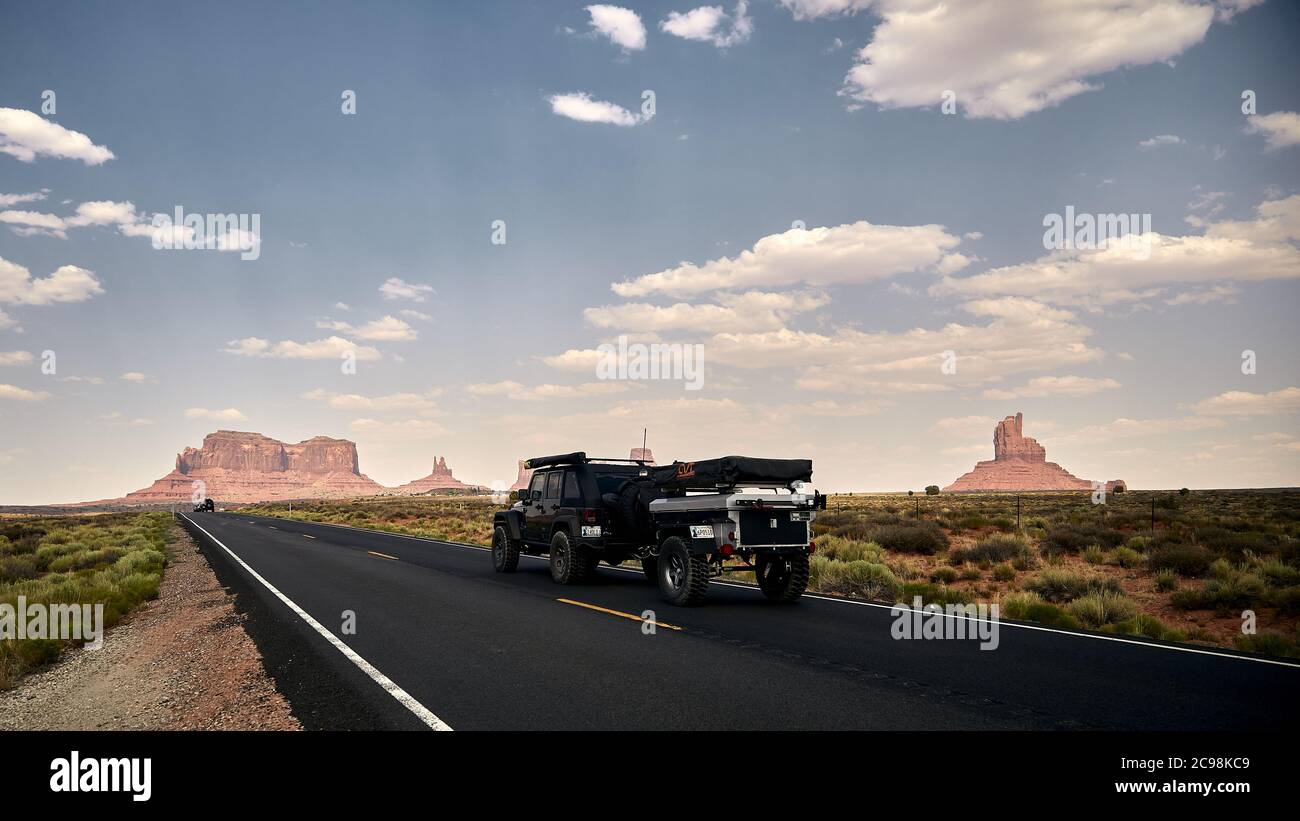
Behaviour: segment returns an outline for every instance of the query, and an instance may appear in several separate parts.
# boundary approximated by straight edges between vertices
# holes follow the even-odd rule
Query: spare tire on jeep
[[[663,496],[663,492],[644,482],[629,480],[622,483],[616,492],[603,494],[602,501],[613,519],[624,533],[639,534],[646,543],[652,543],[654,539],[653,526],[650,518],[649,503],[654,500]]]

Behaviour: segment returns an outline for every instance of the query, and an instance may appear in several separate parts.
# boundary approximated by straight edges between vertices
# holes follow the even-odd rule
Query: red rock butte
[[[1046,449],[1033,438],[1023,436],[1023,414],[1005,417],[995,428],[993,437],[994,460],[977,462],[973,470],[963,475],[942,490],[949,492],[1061,490],[1090,490],[1094,488],[1094,482],[1076,477],[1056,463],[1046,461]],[[1113,491],[1118,487],[1127,488],[1123,480],[1110,480],[1105,483],[1106,491]]]
[[[348,440],[318,436],[296,444],[288,444],[257,433],[220,430],[205,437],[200,448],[187,447],[177,455],[174,470],[148,487],[128,494],[119,501],[129,504],[187,503],[199,492],[217,501],[234,503],[317,498],[350,498],[392,493],[407,495],[448,490],[479,491],[483,488],[456,480],[444,458],[436,457],[431,474],[390,490],[360,472],[356,444]]]
[[[467,484],[456,479],[446,464],[445,457],[435,457],[432,471],[429,475],[397,487],[393,491],[400,494],[422,494],[445,490],[483,491],[481,486]]]

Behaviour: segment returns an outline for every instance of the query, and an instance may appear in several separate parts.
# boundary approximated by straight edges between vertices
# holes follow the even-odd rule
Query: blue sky
[[[815,458],[818,483],[831,490],[895,490],[949,482],[990,453],[993,421],[1020,409],[1050,458],[1087,479],[1125,478],[1135,487],[1300,485],[1296,304],[1300,195],[1299,8],[1283,2],[1054,3],[1013,15],[981,0],[937,6],[924,0],[760,0],[693,11],[690,3],[626,3],[627,12],[567,3],[230,4],[222,9],[174,4],[7,6],[0,20],[0,212],[0,480],[2,505],[116,497],[167,472],[176,452],[217,428],[253,430],[291,442],[322,434],[357,440],[363,472],[388,485],[422,476],[438,453],[467,481],[514,480],[514,459],[565,448],[622,454],[647,426],[658,457],[691,459],[731,452]],[[588,352],[616,336],[705,345],[706,387],[596,381]],[[1105,248],[1054,254],[1043,247],[1043,219],[1070,206],[1083,213],[1148,213],[1157,239],[1149,259],[1117,262]],[[259,214],[260,255],[155,249],[140,225],[179,206],[191,213]],[[661,288],[642,278],[686,262],[717,278],[718,287]],[[65,266],[91,272],[55,295],[35,284]],[[319,358],[285,357],[276,345],[333,339]],[[366,349],[355,374],[341,373],[336,347]],[[575,120],[575,109],[634,124]],[[356,114],[340,111],[342,91],[356,91]],[[505,220],[506,244],[491,243],[492,221]],[[654,116],[641,116],[642,91],[654,91]],[[1254,92],[1256,117],[1242,113],[1242,91]],[[1256,373],[1241,373],[1243,350],[1256,353]],[[55,374],[40,371],[44,350],[57,354]],[[945,350],[955,352],[957,373],[940,372]],[[44,90],[56,92],[55,113],[41,112]],[[940,110],[943,91],[955,92],[955,113]]]

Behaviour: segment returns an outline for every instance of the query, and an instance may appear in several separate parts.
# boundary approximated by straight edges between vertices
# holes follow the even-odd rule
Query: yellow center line
[[[306,534],[301,534],[304,538],[315,539],[316,537]]]
[[[608,614],[628,619],[639,622],[647,622],[657,626],[676,631],[682,631],[682,627],[669,624],[652,619],[647,620],[633,614],[606,608],[565,598],[557,598],[558,602]]]
[[[374,551],[366,551],[371,555],[385,559],[390,560],[396,561],[400,561],[397,557]]]

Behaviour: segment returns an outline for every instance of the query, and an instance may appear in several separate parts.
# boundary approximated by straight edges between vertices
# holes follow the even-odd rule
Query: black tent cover
[[[735,456],[735,455],[693,462],[680,462],[650,468],[650,480],[658,487],[681,489],[712,489],[720,486],[729,487],[748,484],[778,484],[786,486],[795,481],[810,481],[812,473],[812,461],[807,459],[773,459]]]

